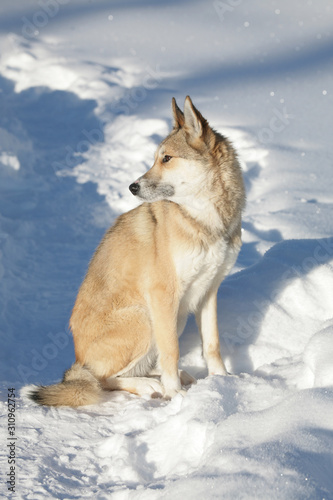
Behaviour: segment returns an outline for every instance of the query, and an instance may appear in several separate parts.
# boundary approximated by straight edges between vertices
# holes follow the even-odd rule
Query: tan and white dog
[[[157,149],[154,163],[149,171],[129,186],[131,192],[144,201],[140,206],[120,216],[104,237],[93,257],[86,276],[79,291],[70,321],[75,347],[76,362],[65,374],[62,382],[56,385],[36,387],[30,392],[30,397],[39,404],[79,406],[98,402],[103,390],[124,390],[137,394],[160,395],[168,399],[183,391],[183,386],[193,382],[193,377],[178,370],[179,350],[178,339],[184,328],[188,314],[194,312],[202,339],[203,353],[210,374],[226,375],[226,370],[221,357],[217,319],[217,289],[234,264],[241,246],[241,215],[246,201],[241,171],[234,149],[226,138],[214,131],[192,103],[190,97],[186,97],[183,113],[173,98],[174,129]]]

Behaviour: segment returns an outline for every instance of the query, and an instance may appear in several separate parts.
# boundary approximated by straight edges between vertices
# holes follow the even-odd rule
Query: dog
[[[153,166],[129,186],[131,193],[144,202],[136,208],[120,216],[104,236],[91,261],[85,278],[79,290],[70,320],[70,327],[73,335],[76,361],[70,369],[66,371],[62,382],[49,386],[35,386],[28,396],[39,404],[53,406],[67,405],[74,407],[96,403],[101,400],[102,390],[124,390],[137,395],[147,394],[171,399],[179,393],[184,394],[184,387],[196,381],[189,374],[178,370],[179,352],[179,338],[185,326],[189,313],[194,313],[202,341],[203,356],[207,364],[209,374],[227,375],[226,369],[221,357],[217,319],[217,292],[220,284],[233,267],[241,246],[241,216],[246,201],[242,175],[236,152],[228,139],[213,130],[187,95],[183,112],[172,98],[174,127],[157,149]]]

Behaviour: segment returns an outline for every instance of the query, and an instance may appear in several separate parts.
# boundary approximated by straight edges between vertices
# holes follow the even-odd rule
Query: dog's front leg
[[[227,373],[225,366],[221,357],[218,327],[217,322],[217,290],[215,289],[209,291],[196,313],[196,320],[200,334],[201,334],[203,349],[203,355],[207,365],[209,375],[217,374],[222,375],[226,375]]]
[[[178,306],[172,298],[172,294],[165,290],[161,289],[157,290],[155,289],[152,294],[151,301],[152,310],[151,311],[154,336],[158,352],[158,361],[161,374],[161,382],[164,388],[164,396],[168,399],[174,397],[177,393],[182,392],[181,383],[178,370],[179,352],[179,345],[177,331],[177,318]]]

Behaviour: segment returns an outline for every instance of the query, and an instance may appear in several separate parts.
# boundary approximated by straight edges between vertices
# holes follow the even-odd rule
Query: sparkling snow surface
[[[333,4],[328,0],[209,1],[123,0],[17,0],[0,4],[0,212],[1,460],[2,478],[0,496],[10,496],[6,483],[8,465],[7,387],[16,387],[16,498],[38,500],[46,498],[115,500],[206,499],[333,500],[333,37]],[[181,106],[187,93],[211,124],[234,142],[242,162],[248,200],[243,222],[243,246],[234,271],[220,287],[218,309],[222,348],[230,377],[207,377],[195,323],[191,317],[180,342],[182,366],[199,379],[183,399],[180,394],[170,402],[136,397],[123,392],[106,393],[101,405],[75,409],[37,407],[20,391],[25,385],[58,381],[74,359],[72,339],[68,331],[68,320],[78,288],[101,236],[117,215],[136,206],[127,186],[151,166],[155,148],[171,127],[171,99],[174,95]]]

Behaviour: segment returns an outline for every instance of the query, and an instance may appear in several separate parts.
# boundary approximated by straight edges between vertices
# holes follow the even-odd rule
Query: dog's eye
[[[170,155],[165,155],[162,160],[163,163],[169,162],[172,158]]]

